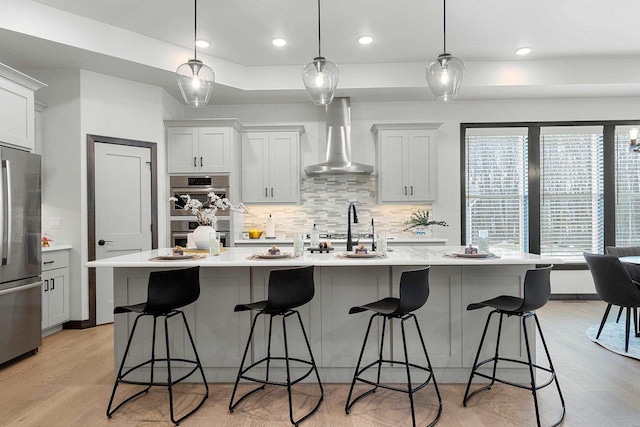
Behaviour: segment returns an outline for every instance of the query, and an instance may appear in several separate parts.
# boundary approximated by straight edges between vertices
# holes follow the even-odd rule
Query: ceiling
[[[640,2],[633,0],[474,0],[448,0],[447,5],[447,50],[467,63],[467,71],[461,87],[461,99],[551,96],[601,96],[612,93],[639,95],[640,77],[618,75],[617,64],[621,59],[640,60],[640,35],[636,23],[640,10]],[[188,56],[192,56],[194,4],[191,0],[4,0],[14,7],[13,17],[0,18],[0,61],[20,70],[77,67],[162,86],[179,98],[172,71]],[[198,55],[215,70],[220,84],[215,93],[217,103],[270,102],[302,102],[306,100],[299,72],[318,52],[317,25],[317,2],[313,0],[201,0],[198,4],[198,37],[211,41],[211,47],[198,50]],[[443,5],[441,1],[397,0],[322,0],[322,54],[341,68],[340,95],[358,94],[364,100],[431,99],[424,78],[424,67],[443,50]],[[506,83],[490,71],[505,64],[527,75],[526,80]],[[143,59],[154,49],[141,50],[150,43],[162,53],[163,45],[176,58]],[[556,64],[576,74],[576,82],[553,73]],[[39,17],[39,29],[19,21],[26,15]],[[534,51],[526,57],[519,57],[513,52],[520,46],[530,46]],[[374,36],[373,44],[360,46],[356,38],[361,35]],[[277,48],[270,43],[275,36],[289,40],[285,47]]]

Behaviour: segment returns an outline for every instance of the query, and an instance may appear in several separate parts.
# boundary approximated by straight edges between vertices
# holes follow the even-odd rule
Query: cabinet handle
[[[273,186],[271,189],[271,197],[275,196],[274,195]]]
[[[407,186],[404,186],[404,195],[407,195]]]
[[[265,187],[265,197],[268,197],[268,188]]]
[[[203,167],[203,157],[200,157],[200,167]]]
[[[194,157],[194,167],[197,167],[197,157]]]
[[[47,292],[49,289],[49,280],[45,280],[44,283],[45,281],[45,287],[44,291]]]
[[[51,280],[51,290],[53,291],[55,288],[55,279],[51,278],[53,279],[49,279]]]
[[[413,186],[410,186],[410,195],[413,195]]]
[[[42,263],[46,265],[48,264],[52,264],[56,261],[52,260],[50,261],[46,261]]]

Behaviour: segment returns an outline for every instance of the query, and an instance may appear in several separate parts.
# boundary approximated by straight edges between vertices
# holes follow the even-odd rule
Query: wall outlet
[[[50,217],[50,228],[53,229],[60,229],[61,227],[61,219],[58,217]]]

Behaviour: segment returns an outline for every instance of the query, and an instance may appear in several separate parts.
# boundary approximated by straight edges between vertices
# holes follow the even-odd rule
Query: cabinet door
[[[198,171],[199,158],[198,149],[198,128],[188,127],[167,128],[167,151],[168,155],[167,164],[169,173],[189,173]]]
[[[247,133],[243,135],[242,142],[242,199],[244,203],[264,203],[269,201],[269,178],[268,159],[269,135],[265,132]]]
[[[30,151],[34,151],[35,145],[35,112],[34,91],[10,80],[0,77],[0,141],[14,145]]]
[[[428,130],[408,131],[407,148],[407,170],[408,176],[407,183],[409,187],[409,198],[413,201],[418,202],[435,200],[436,186],[436,132]]]
[[[48,297],[48,326],[52,326],[57,325],[69,320],[68,282],[68,269],[64,268],[50,271]]]
[[[199,172],[210,173],[227,172],[231,172],[231,132],[229,128],[199,128],[198,154],[197,163]]]
[[[269,190],[270,202],[275,203],[297,203],[299,199],[299,185],[300,179],[298,145],[299,147],[299,134],[292,132],[274,132],[269,134]]]
[[[49,308],[48,310],[49,302],[49,286],[51,275],[47,272],[42,272],[42,282],[43,282],[41,287],[42,291],[42,328],[43,330],[49,327]]]
[[[379,162],[380,166],[379,175],[379,196],[381,202],[402,202],[407,200],[409,192],[407,180],[408,169],[407,158],[407,146],[408,132],[399,130],[386,130],[380,132],[379,141]]]

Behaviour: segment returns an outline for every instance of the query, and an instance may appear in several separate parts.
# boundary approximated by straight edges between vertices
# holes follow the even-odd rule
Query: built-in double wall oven
[[[183,209],[184,204],[181,200],[181,196],[188,194],[192,199],[197,199],[204,203],[207,201],[208,195],[211,191],[221,197],[227,197],[229,186],[229,176],[199,176],[195,177],[181,176],[170,176],[170,194],[180,200],[171,204],[170,222],[171,224],[171,246],[178,246],[187,247],[187,236],[199,225],[194,216],[187,210]],[[230,213],[228,210],[224,211],[219,210],[216,215],[218,219],[216,226],[216,230],[220,232],[223,245],[227,246],[227,241],[230,231]]]

